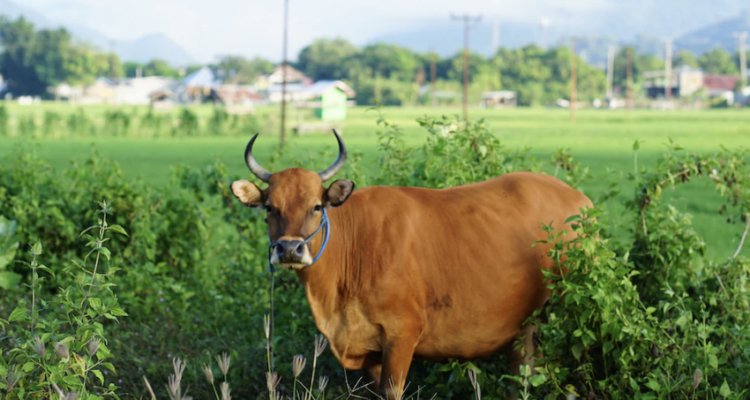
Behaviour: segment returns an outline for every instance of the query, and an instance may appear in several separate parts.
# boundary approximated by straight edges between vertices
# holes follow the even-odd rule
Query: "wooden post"
[[[672,64],[672,40],[667,38],[666,43],[665,66],[665,100],[670,101],[671,99],[671,86]]]
[[[464,62],[463,95],[463,109],[464,119],[468,122],[468,91],[469,69],[469,30],[471,22],[477,22],[481,19],[481,15],[472,19],[469,15],[465,15],[462,17],[451,16],[453,20],[462,20],[464,23]]]
[[[577,65],[576,44],[576,40],[573,38],[572,47],[571,70],[571,87],[570,106],[569,104],[570,112],[570,121],[573,125],[576,121],[576,117],[575,110],[576,112],[577,92]]]
[[[740,90],[742,90],[746,87],[747,83],[747,65],[745,44],[745,40],[748,36],[748,31],[743,31],[741,32],[734,32],[733,35],[738,38],[738,45],[740,65]]]
[[[463,109],[464,119],[468,122],[468,95],[469,73],[469,25],[468,20],[465,24],[464,43],[464,57],[463,96]]]
[[[431,53],[430,65],[431,81],[431,88],[432,106],[433,108],[437,106],[437,100],[435,96],[436,88],[436,69],[435,54],[433,50]]]
[[[282,90],[281,113],[280,136],[280,143],[283,147],[285,143],[286,113],[286,94],[287,72],[288,65],[287,58],[288,23],[288,0],[284,0],[284,22],[283,45],[282,79]]]

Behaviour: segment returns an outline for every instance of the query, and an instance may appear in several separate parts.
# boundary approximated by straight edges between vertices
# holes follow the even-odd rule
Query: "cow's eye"
[[[322,205],[316,205],[313,209],[314,212],[318,212],[322,210]]]
[[[274,211],[275,211],[273,207],[269,205],[266,205],[265,208],[266,212],[270,214],[274,213]]]

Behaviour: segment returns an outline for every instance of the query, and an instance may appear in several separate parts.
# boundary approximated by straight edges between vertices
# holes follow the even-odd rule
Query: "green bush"
[[[0,136],[9,136],[11,131],[10,126],[10,117],[7,109],[5,105],[0,105]]]
[[[105,114],[105,127],[108,134],[114,136],[123,136],[127,135],[131,120],[131,116],[126,113],[120,108],[114,108],[108,110]]]
[[[65,331],[79,347],[88,337],[70,330],[71,323],[47,323],[83,313],[99,315],[99,304],[76,308],[62,303],[66,297],[76,306],[87,283],[79,279],[89,250],[80,245],[79,233],[99,219],[91,204],[101,198],[111,199],[106,223],[121,226],[130,236],[115,235],[105,242],[111,250],[111,262],[103,271],[99,298],[114,299],[129,316],[114,323],[103,317],[100,338],[117,363],[117,373],[105,374],[104,384],[90,376],[84,385],[62,387],[95,396],[113,383],[120,398],[149,397],[141,377],[147,376],[158,399],[168,397],[165,386],[174,367],[189,363],[180,380],[194,398],[215,398],[215,387],[206,380],[200,366],[225,351],[231,359],[231,372],[221,375],[236,399],[266,397],[267,358],[263,317],[268,314],[269,276],[266,257],[268,239],[262,213],[240,205],[229,191],[231,182],[251,174],[233,175],[219,161],[200,169],[174,166],[169,184],[158,188],[125,176],[117,165],[93,152],[86,160],[73,162],[66,170],[56,171],[23,146],[0,167],[0,214],[18,223],[0,221],[0,317],[7,322],[13,310],[41,306],[40,323],[24,325],[14,317],[1,341],[0,382],[20,361],[34,358],[33,339],[37,335],[46,343],[62,340]],[[523,367],[521,376],[511,377],[503,354],[473,362],[452,361],[442,365],[415,362],[409,376],[413,390],[443,398],[470,398],[480,387],[485,399],[504,398],[505,390],[520,388],[523,398],[564,398],[570,393],[587,398],[744,398],[750,376],[748,278],[750,263],[737,255],[718,261],[706,259],[704,241],[691,226],[690,216],[661,197],[662,191],[690,178],[711,179],[728,202],[721,218],[747,223],[750,210],[750,173],[744,152],[727,150],[703,155],[687,154],[673,143],[660,161],[630,174],[637,187],[623,215],[611,216],[605,207],[621,189],[613,184],[593,202],[598,206],[573,218],[578,236],[565,247],[555,246],[550,254],[567,273],[547,273],[552,294],[548,305],[528,320],[536,325],[540,356],[534,367]],[[530,155],[529,149],[509,150],[479,121],[471,123],[448,118],[419,118],[429,136],[422,145],[407,146],[401,128],[379,117],[380,175],[365,177],[358,164],[362,154],[353,151],[342,176],[354,179],[360,187],[370,184],[446,187],[479,181],[517,170],[546,171],[579,188],[593,176],[564,148],[542,161]],[[310,382],[310,367],[295,379],[291,373],[292,359],[302,351],[313,361],[315,326],[301,286],[292,275],[275,275],[275,334],[273,338],[276,371],[285,377],[276,390],[287,396]],[[332,148],[295,159],[285,146],[274,151],[267,168],[277,170],[289,165],[320,170],[334,155]],[[317,360],[317,370],[330,377],[327,397],[348,392],[346,376],[353,383],[360,374],[345,374],[330,353]],[[46,368],[63,362],[50,351],[43,356],[48,367],[34,365],[36,387],[23,383],[25,391],[40,390]],[[218,116],[225,130],[242,120],[235,116]],[[21,252],[38,242],[44,245],[44,254]],[[31,298],[16,283],[33,288]],[[38,273],[42,260],[51,272]],[[86,360],[81,346],[74,350]],[[64,373],[83,379],[77,371]]]

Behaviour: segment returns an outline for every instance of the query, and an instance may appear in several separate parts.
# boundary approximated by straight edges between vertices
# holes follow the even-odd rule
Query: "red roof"
[[[726,90],[733,91],[736,87],[739,81],[740,81],[740,77],[735,75],[703,75],[703,84],[704,88],[711,90]]]

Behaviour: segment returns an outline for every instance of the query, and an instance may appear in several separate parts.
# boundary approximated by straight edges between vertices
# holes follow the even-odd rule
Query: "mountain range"
[[[470,44],[472,51],[487,55],[494,52],[493,45],[497,43],[503,47],[514,48],[534,43],[543,47],[565,45],[570,45],[572,36],[576,38],[579,55],[594,65],[604,66],[609,45],[622,46],[634,46],[639,52],[664,56],[666,37],[674,40],[674,51],[689,50],[699,55],[714,48],[721,48],[731,53],[736,52],[738,43],[732,33],[740,31],[750,31],[750,8],[743,9],[740,3],[731,0],[712,2],[726,4],[722,14],[716,15],[708,11],[700,16],[705,5],[699,2],[694,8],[691,0],[685,0],[678,9],[690,9],[689,15],[653,8],[668,2],[653,2],[652,6],[640,8],[635,7],[630,11],[639,10],[638,17],[629,18],[628,13],[618,16],[604,14],[595,19],[590,15],[582,15],[579,20],[571,18],[569,23],[555,24],[553,20],[543,31],[539,23],[497,20],[497,30],[493,29],[493,21],[485,20],[470,26]],[[435,21],[406,30],[384,34],[373,38],[370,42],[383,42],[396,44],[422,52],[434,51],[441,56],[452,56],[463,48],[463,23],[446,20]],[[654,26],[652,21],[643,16],[665,14],[672,16],[663,26]],[[617,14],[618,10],[613,10],[609,13]]]
[[[132,40],[113,40],[97,30],[91,29],[80,23],[73,23],[50,19],[38,11],[9,0],[0,0],[0,14],[5,15],[12,19],[22,16],[31,22],[38,28],[52,28],[65,27],[73,36],[77,40],[88,43],[103,50],[108,51],[113,48],[123,61],[133,61],[141,63],[146,63],[153,59],[160,59],[165,60],[174,66],[186,66],[194,61],[193,57],[182,47],[163,33],[155,33]],[[65,4],[59,4],[57,8],[64,8]]]
[[[588,62],[603,67],[606,61],[607,49],[610,45],[634,45],[638,51],[664,56],[664,38],[674,38],[674,51],[687,50],[700,54],[718,46],[734,54],[737,48],[737,40],[732,34],[737,31],[750,31],[750,9],[747,0],[681,0],[677,1],[631,0],[592,0],[598,7],[582,7],[578,11],[560,7],[539,10],[539,15],[545,15],[549,23],[542,31],[539,21],[528,18],[505,19],[486,15],[484,19],[470,27],[470,42],[472,50],[487,55],[493,53],[495,45],[514,48],[533,43],[545,47],[571,44],[571,37],[577,38],[577,52]],[[93,5],[66,0],[36,9],[8,0],[0,0],[0,13],[14,18],[22,15],[38,27],[53,28],[64,26],[79,40],[87,42],[104,50],[114,49],[124,61],[146,62],[155,58],[164,59],[174,66],[183,66],[196,61],[189,52],[163,32],[157,32],[134,39],[114,41],[102,33],[87,26],[87,21],[112,21],[113,11]],[[392,43],[422,52],[434,51],[442,56],[452,56],[463,48],[463,23],[451,21],[447,16],[443,19],[417,19],[411,28],[399,30],[373,33],[368,40],[355,44],[362,45],[377,42]],[[130,22],[121,19],[116,21],[126,24]],[[250,58],[256,54],[244,54]]]

